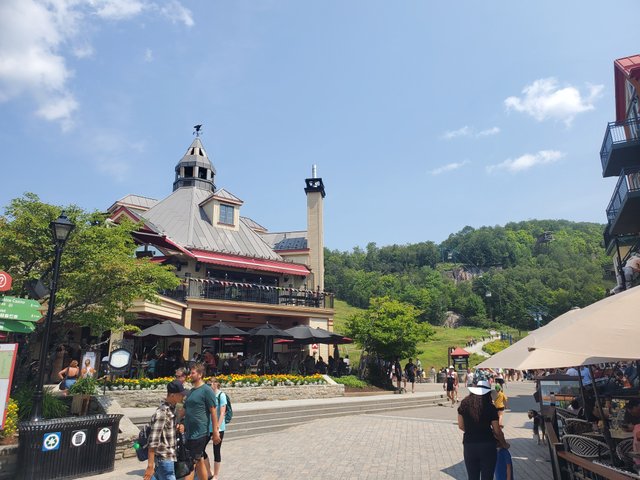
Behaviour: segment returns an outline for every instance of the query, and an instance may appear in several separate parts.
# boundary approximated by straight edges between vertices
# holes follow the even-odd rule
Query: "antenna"
[[[193,127],[194,129],[193,136],[194,134],[197,138],[198,137],[201,135],[201,130],[203,126],[202,124],[198,124]]]
[[[312,166],[312,173],[311,178],[313,178],[313,179],[317,178],[317,166],[318,165],[314,164]]]

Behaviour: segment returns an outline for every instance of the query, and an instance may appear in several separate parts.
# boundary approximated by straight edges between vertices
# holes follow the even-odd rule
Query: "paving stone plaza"
[[[331,479],[339,480],[350,479],[366,480],[383,479],[466,479],[462,450],[462,434],[456,425],[457,411],[447,405],[428,408],[410,409],[380,414],[366,414],[316,420],[284,430],[251,437],[225,441],[222,450],[223,460],[221,476],[222,480]],[[506,412],[504,436],[510,441],[516,479],[541,479],[552,478],[545,444],[538,446],[532,438],[531,424],[526,415],[528,408],[534,408],[532,383],[512,383],[506,389],[512,411]],[[145,465],[132,458],[116,462],[116,471],[93,477],[100,480],[110,480],[142,477]],[[417,391],[438,391],[439,385],[422,384],[417,386]]]

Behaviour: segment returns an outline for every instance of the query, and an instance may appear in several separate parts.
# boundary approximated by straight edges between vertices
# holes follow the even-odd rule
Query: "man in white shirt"
[[[579,374],[578,370],[574,367],[571,367],[566,370],[565,374],[571,376],[579,376]]]

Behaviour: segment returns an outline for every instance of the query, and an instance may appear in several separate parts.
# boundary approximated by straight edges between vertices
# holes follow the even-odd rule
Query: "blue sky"
[[[442,240],[465,226],[500,225],[510,221],[550,218],[603,222],[616,179],[602,179],[599,152],[607,122],[614,120],[613,59],[639,53],[636,1],[462,1],[454,2],[308,1],[3,0],[0,4],[0,135],[2,174],[0,206],[30,190],[47,202],[103,210],[128,192],[161,199],[170,193],[176,164],[192,140],[192,125],[204,123],[203,143],[217,170],[216,183],[246,201],[241,212],[274,231],[306,228],[304,182],[315,163],[325,184],[325,241],[328,248],[345,250],[372,242],[382,245]]]

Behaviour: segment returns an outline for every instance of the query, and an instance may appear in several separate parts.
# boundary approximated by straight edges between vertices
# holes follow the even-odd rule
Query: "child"
[[[498,411],[498,416],[500,428],[504,426],[503,419],[504,413],[507,406],[508,399],[502,390],[501,385],[497,384],[495,386],[496,396],[493,402],[495,407]]]
[[[495,480],[514,480],[512,460],[509,450],[504,448],[498,448],[497,459],[495,473]]]

